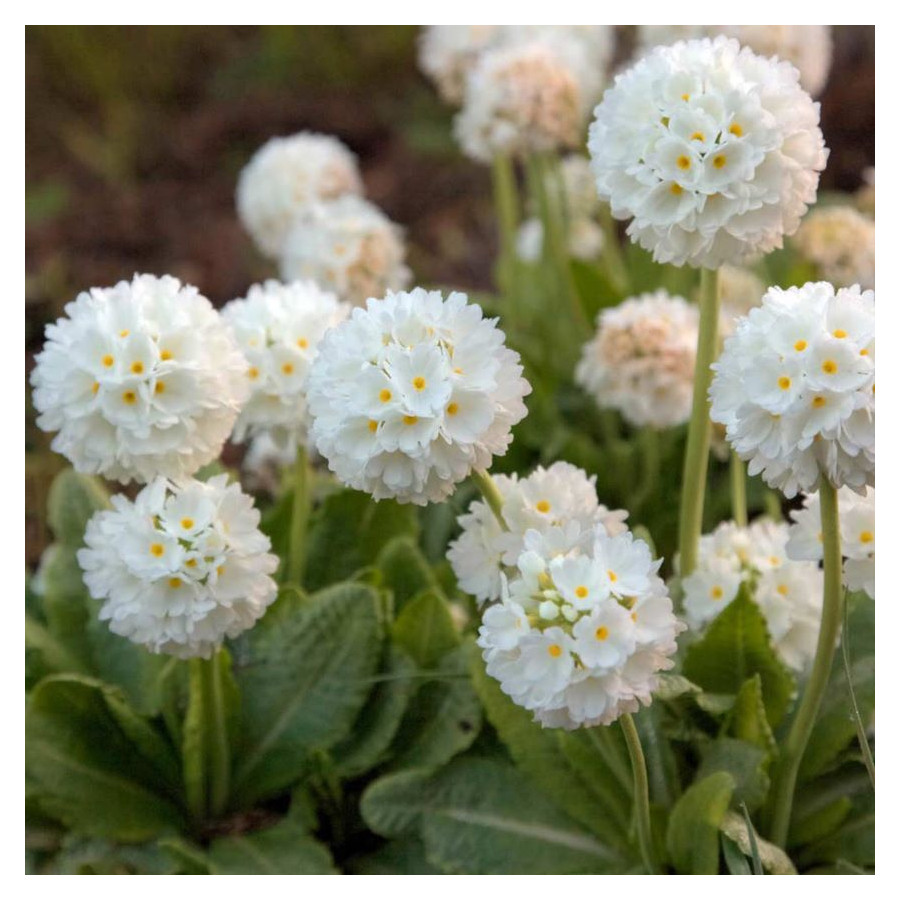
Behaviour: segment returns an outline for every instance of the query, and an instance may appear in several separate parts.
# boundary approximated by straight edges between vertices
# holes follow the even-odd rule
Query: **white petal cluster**
[[[246,298],[233,301],[223,309],[223,316],[231,326],[247,361],[246,377],[251,385],[251,394],[235,425],[234,440],[239,441],[267,432],[282,446],[295,453],[298,442],[305,445],[307,428],[306,395],[306,378],[324,332],[349,316],[350,305],[339,302],[334,294],[323,290],[311,281],[285,284],[270,279],[263,284],[251,286]]]
[[[494,455],[503,455],[512,439],[510,430],[527,413],[522,399],[532,390],[523,376],[518,354],[506,347],[504,333],[461,293],[451,293],[445,301],[440,292],[417,288],[410,292],[390,293],[383,299],[372,299],[324,336],[308,377],[307,399],[312,421],[309,437],[343,483],[371,494],[376,499],[391,498],[420,505],[445,499],[473,468],[488,469]]]
[[[481,602],[500,599],[502,576],[513,577],[515,565],[524,548],[524,534],[531,530],[546,535],[552,528],[563,540],[574,532],[566,529],[573,523],[577,524],[576,538],[599,523],[612,536],[625,532],[626,510],[610,510],[598,502],[595,485],[596,476],[588,477],[584,471],[566,462],[558,461],[547,468],[539,467],[526,478],[519,478],[516,474],[492,476],[503,502],[502,510],[507,529],[503,530],[487,504],[480,500],[471,503],[467,512],[458,518],[463,533],[449,545],[447,556],[461,588]]]
[[[249,393],[245,361],[232,334],[208,300],[191,287],[170,276],[136,275],[131,282],[122,281],[112,288],[93,288],[65,306],[66,316],[46,328],[46,342],[31,376],[38,425],[45,431],[56,431],[51,447],[69,459],[77,471],[101,475],[112,480],[148,482],[158,475],[174,478],[190,475],[218,456]]]
[[[281,253],[287,234],[297,218],[314,202],[332,200],[347,194],[361,195],[362,184],[355,156],[335,137],[309,132],[303,132],[292,136],[272,138],[258,150],[240,174],[236,196],[238,213],[241,221],[261,252],[272,259],[277,259]]]
[[[874,293],[855,287],[837,290],[825,281],[782,290],[773,286],[764,296],[762,305],[739,322],[733,335],[726,340],[722,355],[712,367],[715,373],[710,392],[712,420],[726,426],[727,439],[742,459],[749,461],[749,474],[761,474],[766,482],[789,497],[815,488],[821,471],[837,488],[845,484],[859,491],[874,482],[875,436]]]
[[[721,611],[734,600],[743,585],[762,612],[775,649],[787,666],[801,672],[814,656],[821,618],[823,574],[814,562],[793,561],[788,554],[789,529],[788,524],[759,519],[743,529],[730,521],[720,524],[713,533],[701,537],[697,567],[682,582],[685,609],[690,627],[699,629],[718,616]]]
[[[401,290],[409,284],[412,275],[405,263],[405,249],[401,229],[387,218],[377,207],[357,197],[346,196],[332,202],[315,204],[296,220],[286,239],[280,263],[281,274],[283,281],[312,280],[354,305],[362,305],[369,297],[382,297],[388,290]]]
[[[832,53],[831,26],[823,25],[639,25],[638,30],[639,53],[660,45],[693,38],[712,37],[721,33],[733,38],[763,57],[776,56],[793,64],[799,71],[801,86],[814,97],[819,95],[824,87],[831,67]]]
[[[843,578],[845,586],[852,591],[865,591],[873,600],[875,595],[875,489],[870,487],[862,496],[844,487],[838,491],[839,519],[842,552],[844,557]],[[787,546],[787,553],[790,559],[820,561],[823,557],[820,504],[820,495],[816,492],[805,496],[803,508],[791,512],[792,523]]]
[[[735,263],[782,246],[783,236],[793,234],[814,197],[827,156],[819,123],[819,108],[799,86],[794,66],[761,57],[722,36],[658,47],[618,77],[596,110],[588,142],[600,197],[610,202],[614,217],[631,220],[627,233],[659,262],[716,268],[727,262]]]
[[[564,535],[561,528],[527,532],[514,577],[504,584],[503,600],[485,609],[478,639],[490,675],[499,681],[502,690],[544,726],[571,729],[608,723],[648,702],[658,683],[657,672],[672,667],[677,635],[685,627],[676,618],[664,583],[656,574],[661,560],[653,561],[648,545],[627,531],[610,537],[601,524],[580,533],[577,522],[570,522]]]
[[[597,331],[593,339],[584,346],[575,374],[576,382],[593,395],[599,406],[616,408],[633,425],[664,428],[683,424],[690,416],[698,327],[697,308],[678,296],[670,296],[663,290],[624,300],[620,305],[601,311],[597,319]]]
[[[816,266],[821,277],[840,287],[858,284],[864,288],[873,289],[875,281],[875,221],[850,206],[828,206],[813,210],[803,221],[793,240],[798,251]]]
[[[112,498],[113,509],[96,513],[85,528],[85,548],[77,553],[91,597],[104,601],[99,616],[116,633],[155,652],[183,658],[210,656],[226,637],[233,638],[256,623],[276,597],[277,587],[270,575],[277,569],[278,559],[269,553],[270,540],[258,530],[259,516],[251,498],[222,474],[204,483],[191,479],[176,485],[160,478],[147,485],[132,503],[121,494]]]

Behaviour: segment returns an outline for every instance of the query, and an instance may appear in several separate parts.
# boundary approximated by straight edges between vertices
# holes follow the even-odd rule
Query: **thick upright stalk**
[[[842,577],[842,556],[839,525],[837,491],[823,475],[819,487],[824,567],[824,583],[822,617],[816,651],[809,677],[780,756],[772,786],[773,810],[770,832],[772,841],[783,847],[787,838],[798,771],[825,693],[841,629],[843,600]]]
[[[654,858],[649,801],[649,785],[645,760],[639,736],[631,714],[626,713],[619,718],[628,749],[632,767],[634,792],[634,805],[640,851],[648,874],[657,874]]]
[[[732,513],[735,523],[740,527],[745,527],[748,523],[748,516],[746,490],[746,475],[743,461],[732,449],[730,459],[730,478]]]
[[[474,469],[470,475],[503,530],[508,531],[508,526],[502,514],[503,499],[495,483],[487,471]]]
[[[717,345],[718,315],[718,272],[702,268],[700,284],[700,321],[695,368],[692,411],[689,425],[683,472],[679,534],[680,573],[683,578],[695,569],[702,524],[711,429],[708,394],[712,376],[710,368],[715,359]]]
[[[630,291],[630,278],[621,251],[617,229],[609,207],[603,203],[600,210],[599,217],[604,236],[600,259],[608,280],[614,289],[623,296]]]
[[[500,253],[498,272],[499,288],[504,297],[506,311],[512,311],[518,301],[516,295],[516,238],[520,219],[518,193],[513,163],[508,155],[498,154],[494,159],[492,172],[494,201],[498,224]]]
[[[227,721],[224,680],[227,676],[229,661],[227,653],[220,649],[212,659],[203,661],[204,682],[208,729],[206,741],[209,759],[208,769],[209,777],[209,813],[215,817],[221,815],[226,809],[230,792],[231,770],[231,757]]]
[[[304,570],[306,536],[310,506],[309,486],[310,476],[308,456],[305,447],[299,445],[294,469],[293,498],[290,533],[289,556],[287,562],[287,580],[295,584],[301,584]]]

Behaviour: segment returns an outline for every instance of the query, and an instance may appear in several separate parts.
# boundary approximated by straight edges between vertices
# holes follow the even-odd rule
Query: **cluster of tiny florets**
[[[770,288],[760,306],[739,322],[717,363],[710,392],[712,419],[726,427],[727,440],[742,458],[749,461],[749,474],[760,474],[769,485],[790,496],[815,489],[821,472],[836,488],[845,484],[859,491],[874,482],[875,436],[874,293],[855,287],[836,291],[831,284],[822,282],[786,289]]]
[[[234,439],[239,442],[266,432],[280,445],[294,452],[298,444],[306,444],[307,417],[306,406],[306,379],[309,367],[317,352],[319,342],[326,331],[347,317],[351,308],[312,282],[296,282],[285,284],[271,280],[261,285],[253,285],[245,298],[233,301],[224,308],[223,315],[232,328],[247,361],[246,377],[251,387],[250,398],[243,407],[235,427]]]
[[[558,461],[547,468],[539,467],[527,477],[519,478],[516,474],[494,476],[493,480],[502,500],[503,519],[507,528],[502,528],[487,504],[479,499],[471,503],[467,512],[458,518],[463,533],[450,544],[447,555],[460,587],[481,602],[500,599],[502,576],[513,577],[515,565],[524,547],[524,534],[531,529],[543,534],[555,528],[563,538],[572,532],[565,530],[573,523],[578,526],[577,535],[600,523],[611,536],[625,531],[626,510],[610,510],[598,502],[595,484],[596,476],[588,477],[584,471],[566,462]]]
[[[843,557],[843,578],[845,586],[852,591],[865,591],[873,600],[875,595],[875,489],[869,487],[863,496],[843,487],[838,492],[840,538]],[[823,556],[820,502],[819,493],[815,493],[805,496],[803,508],[792,511],[787,552],[791,559],[819,561]]]
[[[698,309],[680,297],[673,297],[662,290],[628,299],[618,306],[604,310],[598,315],[596,336],[584,346],[576,371],[576,382],[593,395],[599,406],[617,408],[631,424],[663,428],[682,424],[690,416],[698,326]]]
[[[93,288],[65,306],[65,316],[46,328],[46,342],[31,376],[38,427],[56,433],[51,448],[67,457],[79,472],[98,474],[113,480],[146,482],[158,475],[174,478],[187,477],[218,456],[249,393],[245,361],[231,332],[206,298],[171,276],[138,275],[111,288]]]
[[[814,210],[803,221],[793,240],[797,250],[817,267],[819,275],[839,287],[857,284],[864,288],[873,289],[875,281],[875,224],[873,220],[850,206],[830,206]]]
[[[588,142],[600,197],[609,201],[614,217],[631,220],[627,234],[661,262],[716,268],[727,262],[735,263],[782,246],[783,236],[793,234],[814,197],[827,156],[819,123],[819,108],[797,83],[797,71],[790,64],[762,58],[729,38],[719,37],[657,47],[618,77],[596,110]]]
[[[121,495],[112,498],[113,509],[95,513],[85,532],[85,547],[77,555],[92,597],[104,601],[99,615],[112,631],[154,651],[181,657],[209,657],[227,636],[232,638],[253,625],[276,598],[277,586],[270,576],[278,566],[278,558],[269,553],[270,541],[258,530],[259,514],[250,498],[222,475],[203,482],[189,480],[177,485],[160,478],[147,485],[133,502]]]
[[[422,505],[442,500],[474,469],[488,469],[493,456],[504,454],[511,440],[510,429],[527,414],[523,399],[530,391],[516,353],[505,346],[505,334],[461,293],[451,293],[445,301],[440,292],[417,288],[411,292],[390,293],[383,299],[370,299],[365,309],[355,308],[350,318],[324,335],[309,375],[307,397],[312,420],[310,437],[340,480],[379,499],[389,497]]]
[[[787,666],[798,671],[804,670],[815,653],[821,614],[823,578],[820,568],[813,562],[796,561],[789,557],[789,529],[787,524],[758,519],[747,527],[740,527],[732,522],[721,523],[711,534],[701,537],[697,565],[683,580],[684,606],[688,621],[693,629],[701,629],[733,601],[743,587],[762,612],[775,649]]]
[[[485,609],[478,639],[489,674],[500,682],[501,689],[520,705],[534,713],[535,720],[545,726],[572,729],[610,723],[624,713],[636,711],[641,703],[649,703],[658,682],[657,673],[672,666],[677,634],[685,627],[676,619],[666,587],[656,573],[661,561],[653,561],[648,545],[626,531],[611,537],[601,524],[583,532],[574,520],[565,527],[526,531],[514,575],[508,580],[503,576],[503,600]]]

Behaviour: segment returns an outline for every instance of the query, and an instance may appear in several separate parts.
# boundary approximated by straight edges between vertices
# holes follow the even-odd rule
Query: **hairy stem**
[[[649,803],[649,785],[645,759],[640,740],[633,718],[628,712],[619,718],[628,749],[632,767],[634,792],[635,813],[640,851],[648,874],[657,874],[654,858]]]
[[[503,530],[508,531],[508,527],[502,513],[503,499],[488,471],[474,469],[470,475],[478,488],[483,498],[488,505]]]
[[[287,581],[301,585],[305,563],[305,545],[310,507],[309,486],[310,476],[308,457],[305,447],[299,445],[294,470],[292,515],[291,519],[289,553],[287,564]]]
[[[730,479],[732,510],[732,515],[735,522],[739,527],[746,527],[748,523],[748,517],[746,487],[746,474],[743,462],[732,449],[730,457]]]

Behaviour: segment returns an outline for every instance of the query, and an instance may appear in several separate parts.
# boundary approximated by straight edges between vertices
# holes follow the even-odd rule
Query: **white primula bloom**
[[[874,293],[855,286],[835,292],[834,286],[821,281],[783,290],[774,286],[764,295],[762,305],[740,320],[733,335],[727,339],[718,362],[711,367],[716,372],[710,390],[712,420],[725,426],[728,443],[748,463],[750,475],[761,474],[766,482],[789,497],[815,488],[821,471],[837,488],[845,484],[859,491],[874,481],[875,436]]]
[[[470,72],[483,52],[490,47],[495,46],[500,39],[503,26],[489,25],[434,25],[423,27],[419,40],[418,65],[435,85],[444,101],[453,105],[459,105],[463,99],[466,81]]]
[[[239,442],[266,432],[280,445],[295,453],[298,444],[306,444],[307,419],[306,402],[306,378],[322,337],[327,330],[345,319],[351,310],[349,304],[339,302],[334,294],[320,289],[314,282],[295,282],[288,284],[270,280],[251,287],[246,298],[233,301],[223,309],[223,316],[232,327],[247,361],[246,376],[251,386],[250,398],[243,408],[235,426],[234,439]]]
[[[797,71],[790,64],[762,58],[730,39],[721,37],[658,47],[618,77],[597,108],[588,143],[600,197],[609,201],[615,218],[632,220],[627,233],[659,262],[716,268],[727,262],[737,263],[782,246],[784,236],[794,233],[815,194],[827,156],[819,123],[819,108],[797,83]]]
[[[852,591],[864,590],[873,600],[875,595],[875,489],[870,486],[862,496],[845,487],[838,490],[839,521],[842,551],[844,559],[843,578],[845,586]],[[791,559],[819,561],[823,558],[820,503],[819,494],[816,492],[805,496],[803,508],[791,512],[792,523],[786,551]]]
[[[742,587],[762,611],[774,647],[785,664],[797,671],[804,670],[815,654],[821,613],[823,576],[815,562],[797,561],[789,558],[789,526],[760,518],[743,529],[731,522],[721,523],[712,534],[701,537],[696,568],[682,582],[685,613],[692,629],[700,630],[733,601]]]
[[[405,263],[405,248],[401,229],[372,204],[353,196],[346,196],[335,201],[312,205],[294,223],[286,239],[280,263],[282,279],[286,281],[311,279],[324,288],[335,292],[342,299],[360,307],[371,297],[382,297],[387,291],[401,290],[409,284],[411,273]]]
[[[447,555],[461,588],[481,602],[500,599],[502,578],[511,577],[525,547],[524,536],[530,529],[544,535],[553,532],[558,537],[555,552],[565,552],[575,547],[596,524],[602,524],[609,535],[617,535],[626,530],[627,511],[609,509],[598,502],[595,485],[596,476],[588,477],[585,471],[561,460],[547,468],[539,467],[525,479],[514,474],[492,476],[503,502],[503,515],[508,528],[503,530],[487,504],[480,500],[472,501],[467,512],[458,518],[463,533],[450,544]]]
[[[363,190],[355,156],[335,137],[303,131],[293,136],[273,138],[260,148],[241,172],[237,188],[237,210],[242,223],[262,253],[276,260],[281,253],[288,232],[295,221],[313,202],[336,199],[346,194],[361,195]]]
[[[191,287],[170,276],[136,275],[131,282],[122,281],[112,288],[92,288],[65,306],[65,316],[47,327],[45,344],[31,375],[38,427],[56,433],[51,448],[67,457],[79,472],[98,474],[113,480],[147,482],[159,475],[176,478],[192,475],[202,466],[217,458],[249,393],[245,361],[231,332],[207,299]]]
[[[597,334],[584,346],[575,374],[576,382],[593,395],[599,406],[617,408],[631,424],[664,428],[682,424],[690,417],[698,326],[698,309],[679,296],[669,296],[663,289],[653,293],[627,299],[618,306],[603,310],[597,318]]]
[[[445,300],[439,292],[417,288],[411,292],[390,293],[383,299],[370,299],[365,309],[355,308],[350,318],[325,334],[308,377],[307,400],[312,420],[310,438],[341,481],[378,499],[389,497],[421,505],[445,499],[473,469],[489,469],[493,455],[503,455],[512,439],[511,428],[527,414],[523,399],[532,390],[523,376],[518,354],[506,347],[504,333],[461,293],[451,293]]]
[[[120,495],[112,497],[112,509],[96,513],[86,526],[85,547],[77,553],[91,597],[104,601],[98,616],[116,633],[155,652],[185,658],[210,656],[226,637],[233,638],[256,623],[276,597],[277,587],[270,575],[277,569],[278,559],[269,552],[270,540],[258,530],[259,516],[251,498],[222,474],[204,482],[188,480],[176,485],[160,477],[145,487],[133,502]]]
[[[503,575],[503,599],[485,610],[478,639],[489,675],[499,680],[501,689],[545,727],[578,728],[610,723],[626,712],[635,712],[641,703],[648,704],[658,683],[657,673],[672,667],[677,635],[686,627],[676,619],[666,587],[657,574],[661,560],[653,561],[648,545],[626,532],[611,537],[601,523],[594,525],[567,552],[559,553],[559,527],[543,533],[531,529],[524,535],[524,548],[508,583]]]
[[[827,80],[831,65],[832,51],[831,27],[826,25],[638,25],[638,52],[644,52],[657,46],[691,38],[712,37],[720,33],[734,38],[760,55],[765,57],[776,56],[793,64],[799,71],[801,85],[814,97],[820,94]]]
[[[794,243],[800,253],[816,266],[821,276],[841,288],[857,283],[864,288],[873,289],[875,280],[875,224],[872,219],[849,206],[830,206],[813,210],[804,220],[794,238]]]

